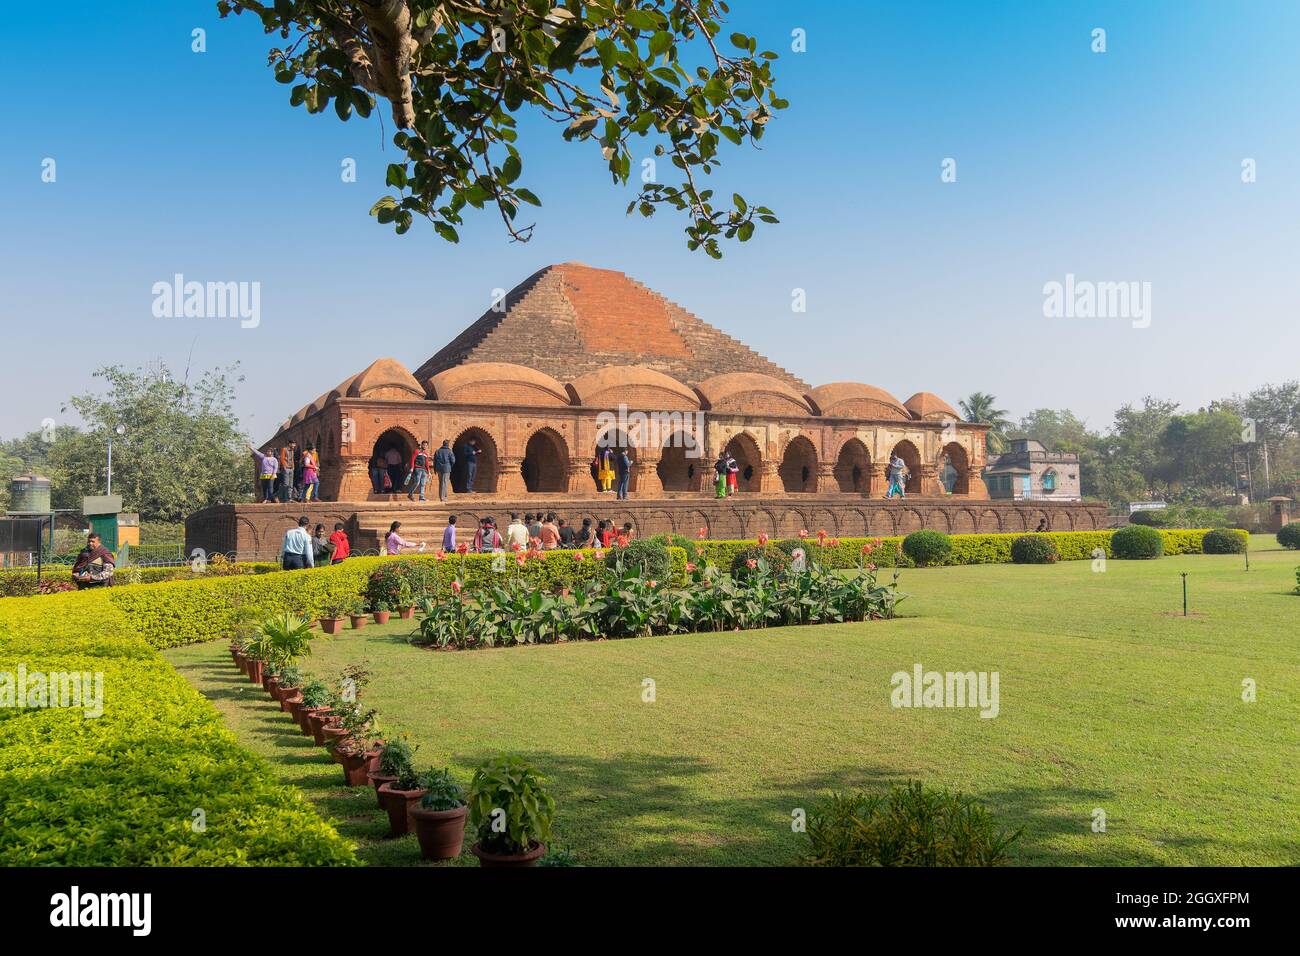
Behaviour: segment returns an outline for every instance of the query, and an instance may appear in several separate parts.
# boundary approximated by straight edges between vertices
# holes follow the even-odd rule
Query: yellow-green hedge
[[[904,535],[877,538],[839,538],[833,546],[829,537],[823,545],[813,536],[803,543],[808,554],[833,568],[854,568],[862,558],[861,550],[864,545],[880,541],[868,559],[880,566],[911,566],[911,561],[900,551]],[[952,551],[942,563],[947,566],[1011,562],[1011,543],[1023,533],[999,534],[950,534]],[[1094,550],[1100,548],[1111,558],[1110,540],[1113,530],[1094,531],[1044,532],[1043,536],[1053,541],[1063,560],[1082,560],[1091,558]],[[697,553],[719,568],[729,568],[736,554],[757,544],[752,540],[703,540],[692,542]],[[1208,529],[1182,530],[1160,530],[1167,556],[1201,552],[1201,542]],[[1238,531],[1242,536],[1248,538],[1248,532]]]
[[[0,707],[0,864],[103,866],[180,865],[345,865],[357,862],[352,849],[293,788],[277,784],[263,761],[241,749],[214,709],[143,640],[106,589],[0,601],[0,672],[96,672],[103,675],[103,714],[93,718],[76,709]],[[204,829],[196,833],[194,810],[204,813]]]
[[[272,562],[232,562],[213,566],[205,572],[194,572],[189,565],[169,567],[143,567],[130,565],[117,569],[114,580],[115,587],[175,580],[198,580],[212,577],[267,573],[279,570],[279,565]],[[0,596],[29,596],[37,593],[37,574],[34,568],[0,570]],[[71,569],[66,566],[45,566],[40,576],[42,582],[72,583]]]

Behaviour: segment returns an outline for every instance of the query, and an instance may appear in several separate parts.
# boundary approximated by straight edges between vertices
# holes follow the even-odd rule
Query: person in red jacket
[[[331,564],[338,564],[350,555],[350,541],[344,529],[344,523],[337,522],[333,533],[328,540],[334,547]]]

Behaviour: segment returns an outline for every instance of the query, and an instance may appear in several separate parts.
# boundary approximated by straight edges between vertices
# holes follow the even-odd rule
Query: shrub
[[[462,788],[453,780],[447,768],[429,770],[420,780],[421,789],[425,789],[426,793],[421,799],[421,807],[426,810],[437,811],[451,810],[465,805],[465,797]]]
[[[1206,532],[1202,540],[1202,552],[1206,554],[1240,554],[1246,552],[1246,540],[1242,533],[1234,529],[1218,528]]]
[[[1160,557],[1164,552],[1164,539],[1159,531],[1153,528],[1141,525],[1130,525],[1116,531],[1111,538],[1111,548],[1114,557],[1122,559],[1148,559]]]
[[[1031,534],[1017,537],[1011,544],[1011,561],[1018,564],[1045,564],[1054,563],[1060,559],[1060,554],[1055,544],[1049,537],[1039,534]]]
[[[1300,522],[1293,522],[1282,527],[1277,533],[1276,538],[1278,543],[1284,547],[1291,549],[1300,549]]]
[[[480,846],[491,853],[516,854],[527,852],[534,843],[549,842],[555,804],[553,798],[546,790],[543,777],[532,767],[517,756],[501,754],[476,769],[469,789],[470,825],[476,830]],[[497,833],[493,826],[493,811],[499,808],[504,811],[505,829]]]
[[[387,741],[381,751],[378,764],[380,773],[391,776],[400,776],[405,769],[412,766],[413,754],[413,749],[405,739],[400,738]]]
[[[952,544],[948,535],[942,532],[931,530],[923,530],[910,533],[903,539],[902,546],[904,554],[919,566],[923,567],[942,563],[952,551]]]
[[[625,546],[612,548],[606,553],[605,562],[607,568],[614,569],[620,561],[625,568],[638,568],[642,577],[660,581],[670,580],[671,562],[667,548],[662,542],[652,539],[633,539]]]
[[[743,549],[735,554],[730,565],[730,574],[737,580],[744,580],[751,572],[749,562],[765,561],[770,572],[780,575],[790,567],[791,555],[775,545],[770,544],[764,547],[755,546]]]
[[[1009,834],[996,829],[990,812],[971,798],[958,793],[924,788],[913,780],[906,786],[893,787],[887,796],[864,794],[833,795],[828,804],[815,808],[809,816],[806,833],[810,848],[804,863],[815,866],[994,866],[1006,863],[1006,850],[1024,829]]]

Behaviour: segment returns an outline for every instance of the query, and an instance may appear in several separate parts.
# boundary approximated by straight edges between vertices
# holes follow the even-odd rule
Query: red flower
[[[652,579],[647,582],[650,588],[655,588],[657,585],[657,580]]]
[[[801,529],[798,533],[798,537],[801,539],[806,539],[810,533],[805,529]]]
[[[511,549],[516,552],[522,551],[523,545],[517,542],[511,542]]]
[[[436,561],[445,561],[447,557],[447,553],[443,550],[439,550],[436,555]]]
[[[768,544],[769,538],[766,533],[760,533],[758,536],[758,542],[759,546],[764,547]]]
[[[527,558],[524,553],[520,553],[516,555],[517,563],[519,567],[525,566]]]
[[[749,569],[755,569],[757,566],[757,561],[751,558],[746,560],[746,564]]]
[[[583,551],[576,551],[574,554],[574,560],[578,562],[585,561],[586,557]]]
[[[697,570],[697,566],[691,562],[687,562],[685,566],[685,570],[689,573],[693,573]]]
[[[454,594],[458,595],[462,593],[463,586],[460,580],[453,580],[451,583],[451,587]]]
[[[597,560],[604,560],[604,554],[603,550],[596,550],[593,556]]]
[[[871,544],[864,544],[861,549],[861,555],[869,555],[874,549]]]
[[[706,539],[708,531],[707,527],[701,527],[697,533],[697,538],[702,539]]]
[[[867,567],[868,570],[873,571],[877,570],[877,566],[874,562],[868,564]]]
[[[827,537],[827,532],[823,529],[818,529],[817,536],[820,541],[824,541]]]
[[[829,542],[830,546],[834,548],[834,547],[838,547],[839,543],[839,538],[831,538]]]
[[[456,549],[459,554],[463,555],[468,553],[469,545],[463,542],[458,544]]]

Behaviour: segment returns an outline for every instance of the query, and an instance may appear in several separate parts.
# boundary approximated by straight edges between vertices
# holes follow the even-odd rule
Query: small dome
[[[425,395],[425,391],[405,367],[392,358],[384,358],[374,362],[353,379],[347,391],[347,397],[393,398],[400,399],[413,397],[423,399]]]
[[[517,364],[497,362],[481,362],[454,366],[431,377],[425,384],[425,391],[428,397],[443,402],[480,403],[485,401],[484,389],[490,389],[490,401],[503,404],[532,405],[570,405],[569,397],[563,385],[545,373]]]
[[[805,398],[789,385],[773,377],[758,373],[736,372],[714,376],[700,383],[696,388],[711,410],[744,414],[811,415],[813,410]]]
[[[700,407],[699,397],[688,386],[661,372],[640,366],[609,366],[583,375],[568,384],[577,404],[589,407],[614,407],[622,403],[632,408],[679,409],[695,410]]]
[[[925,420],[961,420],[961,416],[946,402],[932,393],[926,392],[918,392],[907,400],[904,404],[916,419]]]
[[[912,417],[902,403],[887,391],[865,383],[851,382],[838,382],[822,385],[810,391],[808,397],[824,417],[908,420]]]

